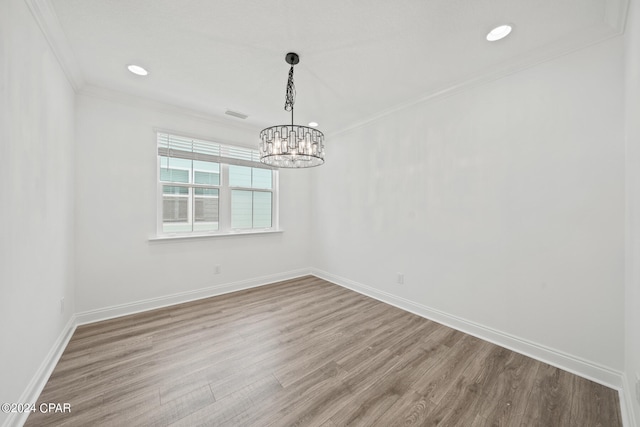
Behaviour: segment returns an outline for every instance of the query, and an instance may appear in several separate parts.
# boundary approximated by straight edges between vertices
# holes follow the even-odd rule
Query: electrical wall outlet
[[[404,284],[404,274],[402,273],[397,273],[397,283],[400,284]]]
[[[64,305],[65,299],[63,296],[60,300],[60,313],[63,314],[64,314]]]
[[[221,266],[219,265],[215,265],[214,272],[214,274],[220,274],[221,272]]]

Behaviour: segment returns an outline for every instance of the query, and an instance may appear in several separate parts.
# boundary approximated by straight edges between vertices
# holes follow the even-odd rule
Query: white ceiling
[[[493,78],[616,35],[622,32],[627,0],[247,0],[50,0],[71,52],[86,90],[98,88],[126,93],[196,111],[233,123],[259,128],[289,122],[289,116],[283,109],[288,67],[283,58],[288,51],[298,52],[302,61],[294,68],[297,97],[295,107],[296,123],[319,122],[321,131],[331,134],[416,101],[470,82]],[[502,23],[511,23],[515,29],[507,39],[492,43],[485,41],[486,32]],[[125,66],[132,63],[146,67],[151,74],[144,78],[129,73]],[[227,108],[250,115],[246,121],[223,115]]]

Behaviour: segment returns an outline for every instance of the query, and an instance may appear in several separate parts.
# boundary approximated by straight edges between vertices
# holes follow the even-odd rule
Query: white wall
[[[640,399],[635,390],[636,376],[640,376],[640,4],[637,0],[633,0],[630,4],[625,40],[626,44],[626,67],[625,72],[626,120],[625,124],[627,157],[627,186],[626,190],[627,198],[627,262],[626,293],[625,297],[626,307],[626,356],[625,372],[627,383],[628,404],[634,411],[636,422],[640,424]]]
[[[257,133],[144,106],[140,107],[82,95],[77,98],[76,170],[77,294],[78,313],[248,280],[255,280],[300,269],[307,269],[309,265],[309,199],[307,195],[310,174],[305,170],[281,171],[280,176],[280,223],[285,232],[277,234],[156,242],[147,241],[156,232],[156,144],[155,127],[209,137],[220,142],[257,146]],[[214,275],[214,265],[221,265],[221,274]]]
[[[334,137],[327,143],[327,165],[314,171],[312,209],[321,213],[313,217],[313,266],[332,275],[364,285],[620,372],[623,367],[624,225],[623,44],[620,37],[488,83],[408,108]],[[405,285],[395,284],[397,271],[405,274]]]
[[[0,1],[0,181],[2,185],[0,207],[0,322],[2,328],[2,340],[0,346],[0,402],[19,402],[52,347],[63,331],[74,310],[73,243],[74,200],[73,191],[74,93],[49,46],[23,0]],[[65,313],[60,312],[60,300],[65,297]],[[0,412],[0,425],[7,419],[7,415]]]

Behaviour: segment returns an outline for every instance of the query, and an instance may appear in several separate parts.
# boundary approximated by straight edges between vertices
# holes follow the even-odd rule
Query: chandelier
[[[288,168],[301,168],[318,166],[324,164],[324,134],[318,130],[307,126],[294,125],[293,112],[296,92],[293,79],[294,65],[299,63],[299,56],[295,53],[290,52],[285,57],[286,62],[291,65],[289,72],[284,109],[291,112],[291,124],[273,126],[263,129],[260,133],[260,161],[270,166]]]

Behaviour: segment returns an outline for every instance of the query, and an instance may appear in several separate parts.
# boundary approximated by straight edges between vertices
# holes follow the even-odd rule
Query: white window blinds
[[[274,169],[260,162],[259,151],[248,148],[226,145],[214,142],[193,138],[175,135],[163,132],[157,132],[158,155],[166,157],[192,160],[196,160],[257,168]]]

